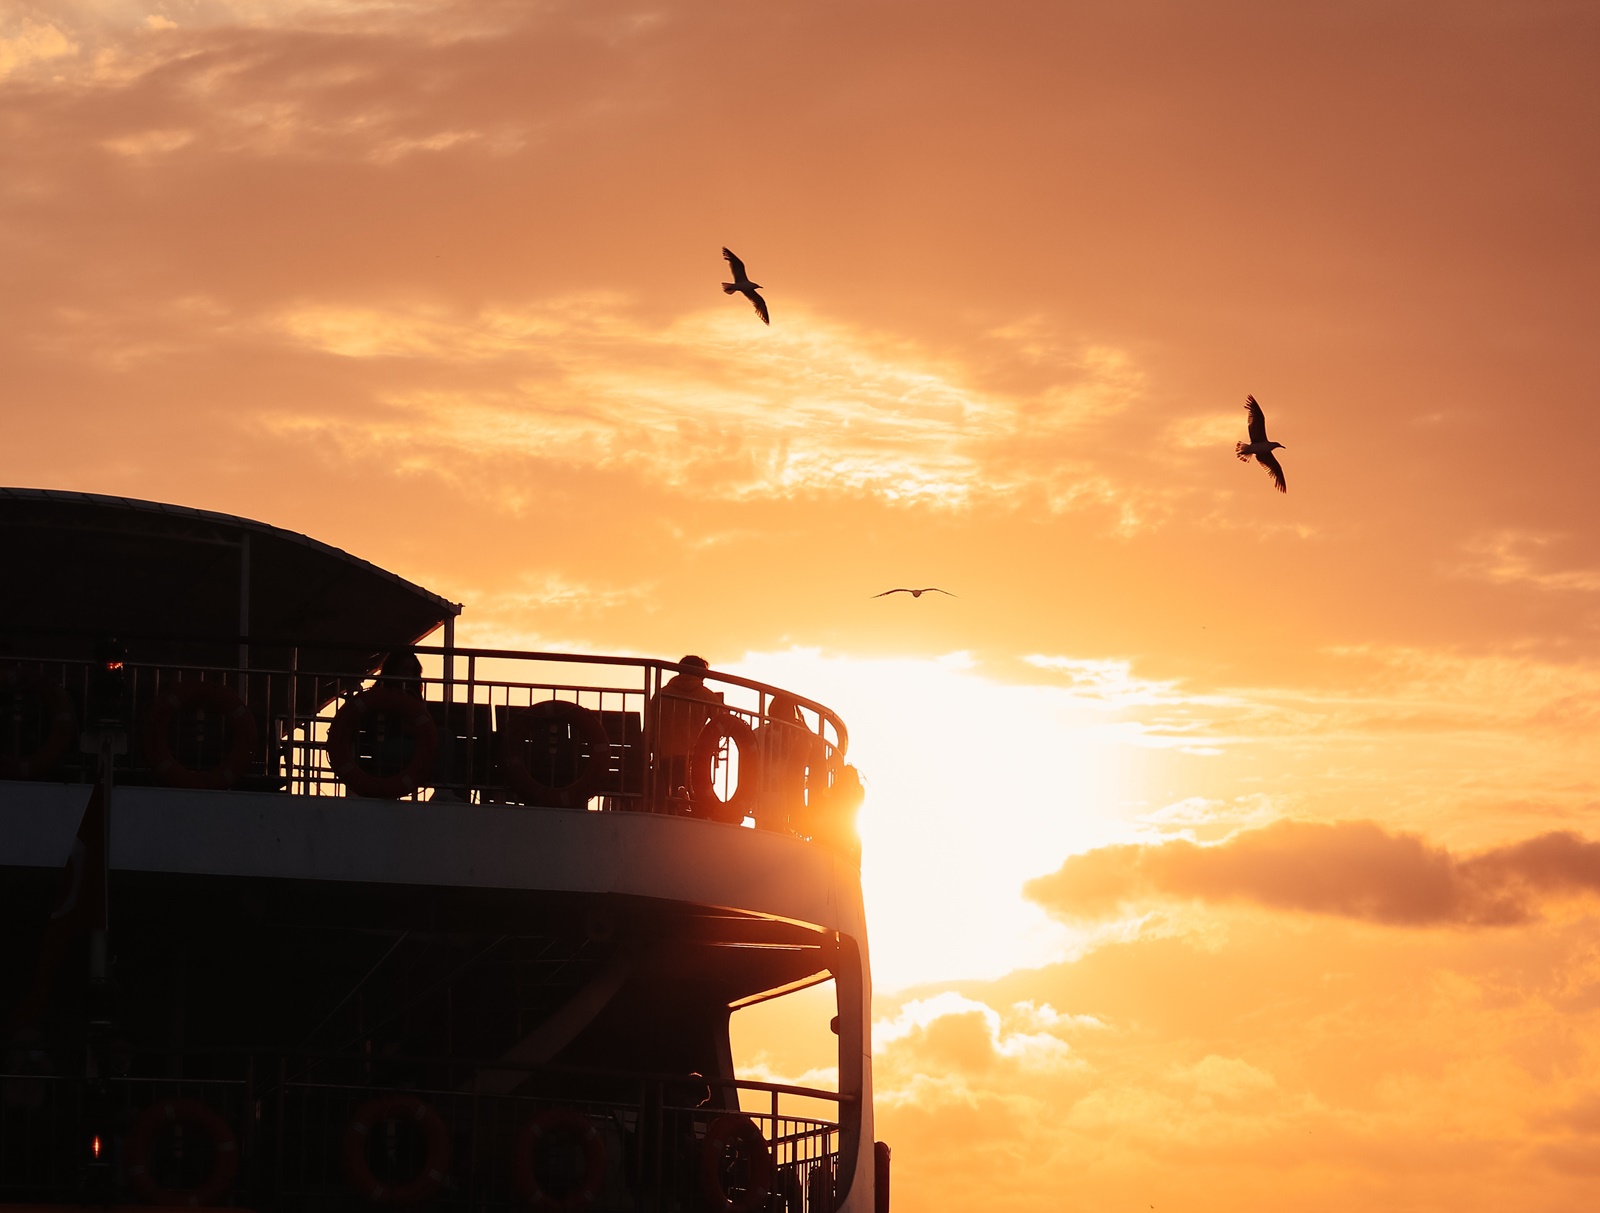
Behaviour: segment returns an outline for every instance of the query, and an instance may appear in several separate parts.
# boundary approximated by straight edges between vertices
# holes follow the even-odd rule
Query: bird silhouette
[[[734,283],[721,283],[725,294],[741,293],[748,298],[764,323],[770,324],[767,303],[757,292],[762,286],[750,280],[747,275],[744,262],[727,248],[723,246],[722,253],[730,266],[734,277]]]
[[[1236,443],[1236,455],[1239,460],[1248,462],[1252,455],[1269,472],[1278,491],[1286,492],[1285,474],[1274,453],[1274,449],[1286,449],[1283,444],[1268,440],[1263,412],[1255,398],[1250,394],[1244,406],[1248,414],[1248,443]]]
[[[918,598],[926,592],[936,592],[957,598],[957,596],[938,587],[924,587],[919,589],[903,588],[896,588],[871,596],[875,597],[881,597],[896,593],[908,593],[914,598]]]

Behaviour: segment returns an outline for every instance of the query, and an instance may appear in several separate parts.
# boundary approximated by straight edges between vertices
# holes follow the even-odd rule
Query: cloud
[[[1475,537],[1466,544],[1468,559],[1460,568],[1461,573],[1501,585],[1519,584],[1543,591],[1592,593],[1600,590],[1600,570],[1592,567],[1547,568],[1550,551],[1571,546],[1571,537],[1550,533],[1534,533],[1511,528],[1499,528]]]
[[[1143,937],[1104,947],[1071,963],[880,999],[874,1072],[880,1085],[876,1134],[893,1145],[897,1194],[919,1210],[985,1207],[975,1177],[987,1177],[1009,1209],[1114,1208],[1135,1190],[1156,1206],[1206,1210],[1459,1208],[1477,1210],[1556,1206],[1572,1189],[1564,1177],[1592,1171],[1600,1106],[1594,1098],[1596,1061],[1585,1045],[1598,1018],[1592,919],[1549,920],[1515,936],[1489,932],[1350,932],[1334,920],[1253,916],[1231,923],[1225,940]],[[1070,1042],[1074,1066],[1055,1070],[1002,1063],[983,1043],[985,1023],[997,1015],[1002,1033],[1038,1030],[1018,1008],[1022,1002],[1070,1009],[1051,1030]],[[925,1021],[950,1031],[883,1033]]]
[[[353,442],[383,441],[474,454],[512,450],[577,465],[632,469],[693,495],[744,498],[822,490],[958,505],[979,494],[996,495],[1016,487],[984,473],[981,448],[1015,431],[1017,405],[987,397],[961,383],[958,372],[913,350],[795,313],[781,330],[752,329],[749,316],[723,310],[693,314],[660,327],[629,319],[624,300],[591,296],[456,317],[395,309],[307,307],[278,316],[273,325],[290,341],[309,350],[372,363],[375,395],[390,408],[384,423],[351,418]],[[324,418],[285,417],[280,425],[338,427]],[[415,369],[424,367],[430,384],[415,387]]]
[[[1056,1075],[1083,1070],[1084,1065],[1064,1036],[1105,1029],[1103,1024],[1092,1016],[1061,1015],[1049,1005],[1023,1001],[1003,1010],[953,991],[946,991],[928,999],[911,999],[901,1005],[896,1015],[873,1024],[873,1047],[878,1060],[878,1098],[898,1103],[933,1098],[973,1103],[973,1091],[994,1083],[996,1068],[1042,1075]]]
[[[1082,347],[1052,378],[1025,391],[987,389],[979,369],[889,334],[864,331],[791,304],[781,325],[763,329],[745,312],[719,306],[652,323],[623,294],[593,293],[507,305],[468,314],[421,307],[302,303],[257,321],[265,340],[282,341],[304,354],[352,360],[384,413],[382,418],[287,412],[270,423],[280,431],[317,432],[364,450],[376,443],[435,451],[440,462],[509,452],[609,471],[630,470],[677,492],[703,498],[743,500],[831,494],[948,508],[1032,502],[1057,512],[1093,506],[1115,510],[1116,530],[1125,533],[1165,514],[1167,493],[1104,473],[1089,457],[1097,429],[1137,402],[1139,377],[1124,353],[1099,346]]]
[[[1408,833],[1394,833],[1371,821],[1328,823],[1281,821],[1259,829],[1242,831],[1209,847],[1181,839],[1156,845],[1113,845],[1071,857],[1056,872],[1027,883],[1026,893],[1053,914],[1071,921],[1114,916],[1139,903],[1174,899],[1216,903],[1249,903],[1276,910],[1342,917],[1395,926],[1508,926],[1534,921],[1549,900],[1600,892],[1600,845],[1568,832],[1554,832],[1462,857]]]
[[[23,21],[7,30],[0,31],[0,79],[42,64],[47,64],[76,53],[78,48],[75,42],[55,24],[38,21]]]

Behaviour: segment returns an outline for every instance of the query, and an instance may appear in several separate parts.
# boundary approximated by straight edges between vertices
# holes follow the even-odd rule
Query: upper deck
[[[216,794],[244,792],[319,801],[334,798],[428,803],[435,816],[463,806],[651,814],[739,825],[821,843],[844,855],[851,855],[849,820],[859,788],[845,759],[848,737],[842,720],[820,703],[749,679],[648,659],[420,646],[394,650],[417,666],[400,675],[368,675],[321,662],[287,640],[245,642],[252,652],[285,653],[282,663],[204,664],[174,660],[175,641],[163,639],[164,660],[137,660],[139,637],[113,660],[38,656],[39,640],[18,654],[0,649],[0,777],[47,783],[92,783],[99,762],[95,738],[105,731],[114,737],[114,779],[119,788],[169,788]]]
[[[354,796],[445,804],[645,813],[745,825],[822,843],[847,856],[854,851],[853,814],[860,786],[845,760],[849,735],[838,716],[819,702],[750,679],[644,658],[461,648],[453,644],[457,604],[332,547],[251,520],[148,502],[37,490],[0,489],[0,555],[20,592],[0,601],[0,779],[90,783],[98,774],[100,737],[112,738],[115,784],[317,798]],[[439,644],[416,643],[436,631]]]

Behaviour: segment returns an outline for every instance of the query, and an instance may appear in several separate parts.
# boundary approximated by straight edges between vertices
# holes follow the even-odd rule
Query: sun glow
[[[855,658],[798,649],[748,656],[730,670],[806,691],[839,711],[850,730],[849,758],[861,771],[869,792],[859,820],[864,849],[863,876],[876,985],[884,991],[948,978],[997,976],[1015,968],[1046,963],[1074,947],[1075,936],[1022,896],[1024,881],[1058,867],[1065,856],[1130,836],[1124,810],[1133,795],[1141,749],[1136,735],[1114,731],[1115,696],[1090,695],[1069,687],[1003,684],[983,675],[963,653],[932,660]]]

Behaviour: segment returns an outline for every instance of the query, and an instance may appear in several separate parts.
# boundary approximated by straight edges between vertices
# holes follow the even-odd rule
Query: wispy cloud
[[[1531,922],[1554,900],[1600,893],[1600,845],[1568,832],[1552,832],[1525,841],[1459,857],[1412,834],[1392,832],[1371,821],[1328,823],[1285,821],[1239,833],[1209,847],[1180,839],[1153,845],[1114,845],[1070,857],[1056,872],[1027,883],[1026,893],[1053,913],[1068,919],[1114,916],[1139,905],[1173,899],[1215,903],[1249,903],[1275,910],[1337,916],[1393,926],[1509,926]]]
[[[1114,498],[1122,492],[1081,463],[1084,485],[1074,485],[1071,470],[1016,458],[1017,448],[1086,427],[1124,387],[1122,363],[1094,351],[1085,353],[1085,381],[1060,398],[1050,391],[1022,400],[975,389],[957,364],[937,359],[905,341],[861,333],[795,309],[781,328],[765,329],[726,309],[696,313],[656,327],[631,318],[623,299],[591,295],[461,317],[426,312],[309,305],[273,317],[266,326],[304,349],[374,364],[375,395],[388,411],[379,421],[284,413],[270,423],[282,430],[350,431],[350,440],[466,454],[521,452],[524,456],[608,469],[631,469],[692,495],[739,499],[830,492],[951,508],[1042,495],[1060,509],[1083,497]]]
[[[54,22],[24,18],[16,21],[0,24],[0,80],[31,68],[52,65],[62,59],[76,54],[79,46]]]
[[[1538,533],[1512,528],[1500,528],[1475,537],[1466,544],[1468,558],[1459,568],[1463,574],[1503,585],[1517,584],[1544,591],[1593,593],[1600,590],[1600,568],[1586,567],[1551,568],[1550,555],[1566,544],[1570,537],[1547,533]]]

